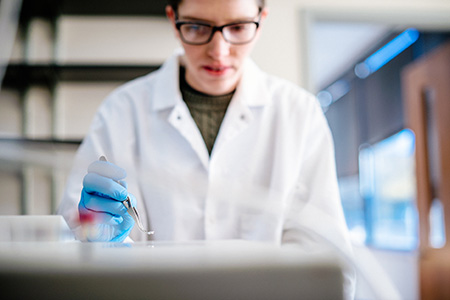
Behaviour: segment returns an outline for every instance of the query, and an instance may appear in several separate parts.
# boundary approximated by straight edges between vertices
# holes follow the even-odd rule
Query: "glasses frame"
[[[181,39],[184,43],[192,45],[201,45],[208,44],[212,39],[215,33],[218,31],[221,33],[224,40],[230,44],[236,45],[240,45],[250,43],[255,37],[260,24],[260,13],[257,21],[244,21],[236,22],[225,24],[221,26],[215,26],[207,23],[190,21],[182,21],[176,20],[175,25],[180,34]],[[247,41],[238,43],[229,41],[223,33],[223,28],[239,24],[255,24],[256,26],[255,33],[251,39]],[[181,31],[181,25],[189,24],[206,26],[212,28],[211,34],[208,39],[204,42],[199,43],[195,43],[188,41],[186,41]]]

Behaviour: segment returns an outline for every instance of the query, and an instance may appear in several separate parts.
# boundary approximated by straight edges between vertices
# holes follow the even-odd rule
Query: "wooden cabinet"
[[[450,299],[450,182],[450,55],[450,43],[446,43],[410,65],[403,72],[403,86],[407,124],[416,134],[416,166],[417,188],[417,204],[419,215],[420,257],[420,281],[421,299]],[[443,209],[446,239],[446,244],[440,248],[433,248],[430,244],[430,211],[433,201],[441,201]]]

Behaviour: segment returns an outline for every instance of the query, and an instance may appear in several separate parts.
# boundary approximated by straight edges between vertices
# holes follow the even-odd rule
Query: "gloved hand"
[[[83,188],[78,208],[81,222],[85,232],[87,241],[114,242],[122,242],[129,234],[135,223],[133,219],[127,212],[127,210],[122,202],[129,196],[134,207],[136,201],[135,197],[127,192],[127,184],[123,180],[126,176],[126,172],[121,168],[111,163],[104,161],[94,161],[88,168],[88,174],[84,177],[83,184]]]

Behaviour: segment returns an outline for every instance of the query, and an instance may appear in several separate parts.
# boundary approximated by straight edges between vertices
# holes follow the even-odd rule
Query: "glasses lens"
[[[252,40],[254,37],[256,33],[257,28],[257,24],[255,23],[241,23],[237,24],[234,24],[227,26],[223,28],[223,34],[225,39],[229,42],[235,44],[239,44],[246,43]]]
[[[185,42],[195,44],[199,44],[207,42],[211,34],[212,29],[211,27],[207,25],[197,24],[182,24],[180,27],[180,31],[181,35]]]

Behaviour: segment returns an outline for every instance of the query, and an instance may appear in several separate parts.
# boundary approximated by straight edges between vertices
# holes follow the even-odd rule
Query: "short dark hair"
[[[168,5],[172,6],[172,7],[174,10],[176,12],[178,8],[178,5],[184,0],[168,0]],[[265,0],[254,0],[257,2],[258,6],[260,9],[264,8],[265,4]]]

